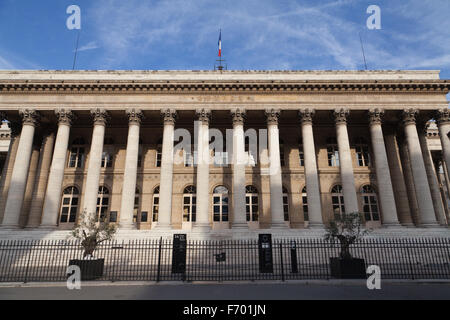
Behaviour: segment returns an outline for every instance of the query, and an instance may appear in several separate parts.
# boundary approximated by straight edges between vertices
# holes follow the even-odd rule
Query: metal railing
[[[326,242],[322,239],[305,239],[273,239],[272,244],[273,272],[260,272],[260,248],[257,240],[226,240],[186,241],[186,263],[184,273],[174,273],[172,268],[173,240],[140,240],[125,242],[112,241],[100,244],[94,254],[96,258],[104,258],[104,275],[96,280],[119,281],[166,281],[171,280],[188,281],[269,280],[312,279],[330,279],[329,258],[339,256],[339,244]],[[381,276],[385,279],[450,279],[450,238],[416,238],[414,239],[364,239],[351,246],[351,252],[354,257],[364,258],[366,266],[377,265],[381,268]],[[81,259],[83,251],[78,242],[74,241],[0,241],[0,282],[63,281],[67,279],[67,268],[70,259]]]

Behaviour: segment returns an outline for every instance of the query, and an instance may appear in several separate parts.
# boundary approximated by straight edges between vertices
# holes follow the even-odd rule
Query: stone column
[[[4,220],[3,219],[4,211],[10,183],[13,169],[14,165],[14,160],[16,156],[20,138],[20,133],[21,125],[17,123],[10,121],[9,126],[10,124],[11,133],[10,138],[11,136],[10,143],[8,153],[4,166],[0,183],[0,188],[1,192],[0,197],[0,221]]]
[[[442,156],[442,152],[440,152],[433,160],[435,170],[437,173],[438,182],[441,195],[442,202],[444,209],[446,217],[446,224],[448,225],[450,221],[450,215],[448,203],[448,194],[446,190],[449,190],[445,172],[445,165],[443,162]],[[443,169],[443,173],[442,176],[439,170],[439,166],[442,165]],[[441,177],[444,176],[444,179]]]
[[[193,227],[199,231],[210,231],[209,212],[210,203],[209,194],[209,169],[211,154],[210,156],[209,141],[209,123],[211,115],[211,111],[206,109],[200,109],[195,111],[198,118],[198,122],[196,127],[197,149],[197,157],[198,161],[197,166],[197,192],[196,197],[197,201],[196,212],[196,222]]]
[[[86,178],[84,197],[84,204],[83,208],[86,212],[87,216],[84,218],[95,216],[96,212],[96,206],[98,195],[100,173],[101,171],[101,164],[103,149],[105,130],[108,114],[106,110],[97,108],[91,110],[91,114],[93,117],[93,121],[94,125],[90,149],[89,153],[88,170]]]
[[[156,227],[164,229],[170,229],[172,216],[173,176],[174,144],[174,130],[176,118],[177,115],[175,110],[171,109],[160,110],[163,117],[164,126],[163,133],[163,140],[161,164],[160,179],[159,208],[158,221]]]
[[[232,228],[247,228],[246,215],[245,185],[246,187],[245,172],[246,160],[244,156],[245,154],[244,122],[245,114],[245,110],[241,109],[235,109],[231,111],[233,123],[233,189],[232,193],[233,197],[232,203],[233,205],[233,217]]]
[[[441,140],[442,150],[444,161],[446,166],[447,172],[450,172],[450,140],[449,136],[450,130],[450,109],[446,108],[442,108],[437,111],[435,117],[438,126],[440,139]]]
[[[39,122],[40,116],[36,110],[30,109],[22,109],[19,112],[23,119],[22,124],[23,122],[17,153],[15,160],[6,202],[5,211],[3,218],[2,227],[7,228],[15,228],[19,227],[19,220],[22,207],[30,162],[35,128]]]
[[[405,139],[404,135],[402,136],[398,136],[400,147],[400,153],[405,182],[406,187],[407,191],[411,218],[415,226],[419,224],[419,211],[418,202],[415,190],[413,175],[409,153],[407,143]]]
[[[414,183],[419,210],[419,214],[420,226],[425,227],[431,227],[438,226],[434,212],[433,201],[431,194],[420,145],[416,125],[416,116],[418,111],[414,109],[407,109],[403,111],[402,117],[409,154]]]
[[[334,115],[336,126],[337,140],[339,152],[340,173],[343,189],[345,208],[345,212],[348,213],[359,212],[359,210],[354,180],[353,165],[350,149],[347,127],[347,117],[350,112],[346,109],[338,109],[334,111]]]
[[[120,227],[123,229],[132,229],[137,228],[133,220],[135,195],[139,149],[139,139],[140,125],[143,115],[140,109],[128,109],[126,111],[129,121],[129,127],[125,163],[124,176],[123,180],[122,193],[120,217]]]
[[[266,109],[265,114],[267,119],[268,135],[269,166],[270,201],[271,216],[272,228],[288,228],[284,221],[283,210],[282,187],[282,175],[280,159],[279,140],[278,120],[281,111],[277,109]]]
[[[62,187],[64,175],[64,170],[66,166],[68,145],[69,143],[70,129],[74,116],[70,110],[64,109],[56,109],[55,113],[58,119],[58,127],[54,151],[51,164],[48,181],[46,188],[40,228],[53,228],[57,226],[58,222],[59,211],[62,193]]]
[[[390,129],[385,135],[385,144],[391,177],[398,217],[402,225],[410,227],[414,226],[411,213],[406,185],[403,171],[406,168],[402,168],[399,149],[395,134],[395,130]]]
[[[33,146],[28,173],[27,181],[24,196],[22,207],[19,220],[19,226],[26,226],[27,221],[29,216],[30,209],[32,201],[32,197],[34,190],[38,168],[41,148],[39,147],[40,143],[36,140],[41,140],[36,137],[37,135],[36,133],[34,141]]]
[[[316,158],[314,139],[312,123],[315,110],[310,109],[299,110],[299,114],[301,125],[304,160],[305,176],[307,192],[307,197],[309,220],[309,228],[323,227],[323,223],[322,214],[320,192]]]
[[[433,205],[435,214],[437,219],[441,225],[446,225],[445,213],[443,207],[437,175],[435,170],[430,151],[428,147],[427,138],[427,132],[428,124],[423,122],[418,125],[419,135],[419,140],[426,172],[427,177],[432,199],[433,199]]]
[[[44,137],[42,145],[40,158],[38,166],[38,172],[36,177],[36,181],[32,197],[30,212],[28,217],[27,228],[34,228],[38,227],[41,221],[44,200],[47,184],[52,158],[53,149],[55,140],[55,135],[52,128],[49,128]]]
[[[384,111],[379,109],[369,110],[369,118],[371,139],[374,156],[376,173],[378,188],[378,193],[381,209],[383,226],[389,227],[394,226],[400,226],[398,219],[395,200],[389,168],[381,123],[382,117]]]

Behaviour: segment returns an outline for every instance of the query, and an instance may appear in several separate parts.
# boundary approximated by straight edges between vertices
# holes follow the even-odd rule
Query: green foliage
[[[72,236],[77,239],[81,241],[81,245],[84,250],[83,258],[92,257],[93,253],[99,244],[105,241],[111,240],[116,232],[116,225],[107,222],[105,218],[98,222],[95,214],[88,214],[84,210],[80,217],[80,221],[78,225],[72,230]]]
[[[360,239],[367,234],[371,230],[363,229],[362,226],[363,221],[361,213],[356,212],[351,213],[343,213],[337,217],[336,217],[335,221],[331,221],[326,227],[325,240],[332,242],[336,239],[339,240],[341,246],[340,257],[342,259],[351,259],[352,257],[349,249],[350,245]]]

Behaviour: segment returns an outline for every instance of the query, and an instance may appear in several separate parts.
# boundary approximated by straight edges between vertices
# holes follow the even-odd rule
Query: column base
[[[380,226],[383,228],[394,229],[401,229],[404,227],[399,223],[384,223]]]
[[[165,231],[172,230],[171,224],[156,223],[153,227],[153,224],[151,229],[152,229],[160,231]]]
[[[414,223],[410,222],[412,223],[401,223],[401,226],[407,228],[413,228],[415,227]]]
[[[119,222],[118,229],[125,230],[137,230],[137,225],[135,224],[120,224]]]
[[[269,228],[276,229],[290,229],[290,228],[284,221],[282,222],[273,222],[271,223],[271,227]]]
[[[309,222],[308,225],[307,229],[317,229],[315,230],[319,229],[320,231],[320,229],[324,230],[325,229],[325,225],[322,223],[313,223]]]
[[[211,227],[209,223],[197,223],[192,226],[192,232],[199,233],[209,233],[211,231]]]
[[[36,228],[36,229],[43,230],[49,230],[51,231],[57,229],[57,225],[41,225],[37,227]]]
[[[249,229],[247,222],[236,222],[238,223],[234,223],[231,225],[231,229]]]
[[[17,224],[18,225],[2,225],[0,226],[0,230],[17,230],[22,228]]]
[[[422,225],[422,223],[418,225],[418,227],[425,228],[445,228],[445,226],[443,226],[437,223],[438,222],[434,223],[434,222],[432,223],[423,223]]]

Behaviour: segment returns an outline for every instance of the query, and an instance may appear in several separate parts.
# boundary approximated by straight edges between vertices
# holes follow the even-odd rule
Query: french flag
[[[220,30],[218,42],[218,56],[221,57],[221,30]]]

